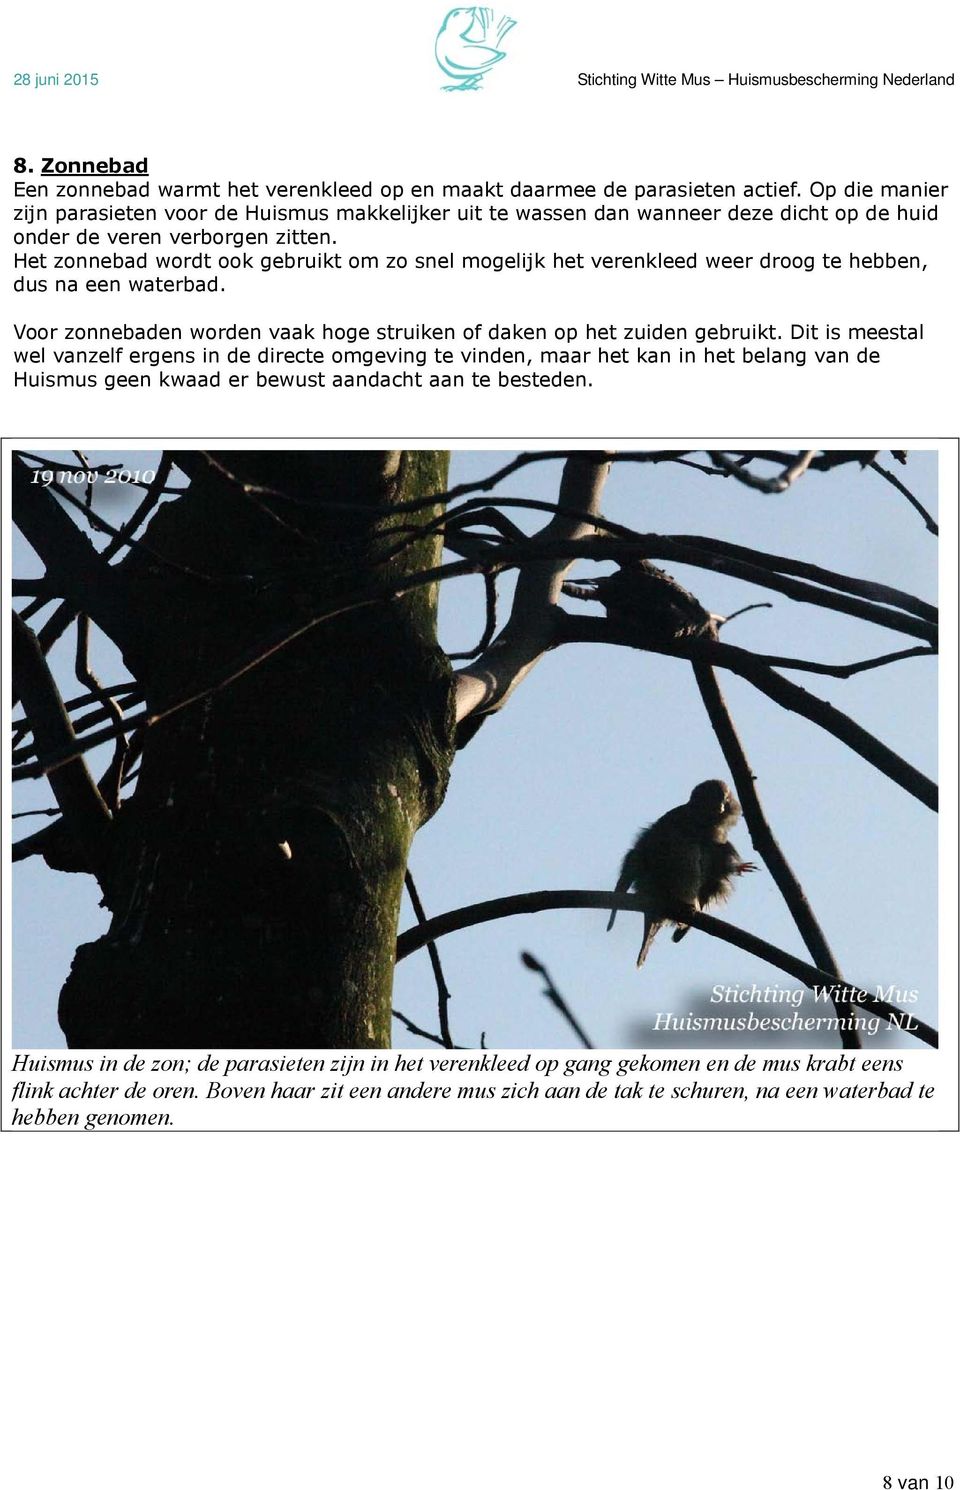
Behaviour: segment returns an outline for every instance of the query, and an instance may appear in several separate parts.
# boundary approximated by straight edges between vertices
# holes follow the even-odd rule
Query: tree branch
[[[770,494],[779,494],[789,489],[809,468],[816,455],[816,450],[809,450],[792,460],[782,475],[769,478],[760,477],[747,470],[744,465],[730,460],[723,452],[715,451],[707,452],[714,463],[725,474],[734,478],[752,489]]]
[[[67,514],[49,488],[30,482],[28,469],[20,459],[14,458],[12,465],[12,513],[14,522],[46,566],[48,576],[77,609],[85,610],[125,654],[135,643],[139,633],[135,608],[116,574]]]
[[[102,562],[107,563],[123,548],[129,546],[129,541],[168,489],[166,485],[173,463],[171,457],[166,453],[161,456],[153,481],[146,487],[144,496],[134,512],[118,533],[98,554]],[[54,612],[39,631],[38,638],[41,649],[45,655],[75,619],[77,608],[69,601],[64,601]],[[22,613],[25,620],[34,609],[32,605]]]
[[[870,468],[885,478],[907,499],[923,519],[928,531],[937,536],[940,530],[931,514],[895,475],[878,464],[879,451],[825,451],[818,456],[813,452],[806,452],[804,467],[824,473],[843,464],[859,462],[862,468]],[[708,452],[724,474],[730,476],[757,490],[771,492],[782,491],[797,478],[792,474],[799,462],[787,453],[778,451],[756,451],[752,452],[731,452],[740,455],[744,460],[757,459],[781,464],[789,468],[781,478],[761,478],[745,470],[742,464],[733,462],[721,452]],[[907,453],[894,450],[893,455],[905,463]]]
[[[815,584],[904,610],[935,625],[939,617],[937,607],[909,593],[877,581],[865,580],[825,568],[819,565],[789,556],[769,553],[733,543],[698,535],[672,535],[668,541],[681,545],[688,545],[709,554],[741,560],[757,566],[810,581]]]
[[[859,579],[792,556],[774,554],[702,535],[643,533],[594,513],[580,512],[580,516],[601,533],[645,546],[642,556],[682,562],[723,572],[740,573],[714,561],[718,558],[728,558],[764,570],[795,576],[825,587],[901,609],[933,624],[938,620],[937,607],[913,595],[877,581]],[[413,538],[440,528],[450,535],[474,524],[494,527],[508,542],[536,542],[543,534],[530,538],[508,520],[500,508],[555,513],[555,505],[544,499],[518,497],[497,497],[495,507],[484,498],[466,500],[458,507],[450,506],[425,528],[409,529]],[[811,598],[801,586],[795,591],[784,591],[799,599]],[[615,454],[608,455],[611,463],[619,458]],[[611,550],[601,557],[616,557]],[[865,619],[877,619],[869,613]]]
[[[615,562],[623,557],[670,561],[725,574],[783,593],[793,600],[820,605],[937,644],[937,607],[892,587],[827,570],[815,565],[696,535],[670,535],[636,532],[595,514],[580,512],[585,525],[611,537],[582,537],[573,541],[551,542],[548,550],[545,529],[535,535],[491,546],[490,552],[500,558],[503,567],[513,567],[533,545],[557,559],[568,553],[574,558]],[[501,505],[536,511],[556,511],[552,504],[534,499],[504,498]],[[434,521],[435,528],[458,523],[457,547],[460,552],[463,538],[459,522],[465,513],[463,507]]]
[[[938,807],[938,791],[936,784],[842,711],[780,675],[749,651],[722,642],[699,638],[661,644],[646,636],[639,642],[634,629],[597,617],[573,616],[564,611],[562,624],[558,626],[555,645],[570,642],[604,641],[723,667],[738,674],[790,712],[796,712],[831,734],[908,792],[933,810]]]
[[[934,782],[842,711],[762,664],[757,664],[750,654],[722,643],[716,643],[725,654],[716,656],[720,665],[736,672],[787,710],[798,713],[831,734],[933,811],[938,810],[938,788]]]
[[[122,709],[113,696],[106,692],[90,665],[89,650],[90,618],[85,612],[80,612],[77,617],[77,636],[75,666],[75,675],[79,683],[85,684],[98,699],[107,717],[112,719],[117,730],[116,742],[113,762],[106,776],[106,803],[112,815],[120,808],[120,793],[127,750],[127,739],[123,729],[124,718]]]
[[[735,783],[752,842],[781,892],[804,942],[817,967],[827,970],[836,982],[843,983],[843,975],[802,887],[786,858],[766,818],[755,784],[755,776],[747,758],[714,671],[707,663],[695,662],[694,675],[709,718]],[[841,1037],[844,1048],[861,1048],[860,1035],[840,1024]],[[842,1011],[834,998],[834,1005],[839,1015]]]
[[[677,906],[677,917],[686,924],[765,960],[796,978],[813,990],[836,993],[845,1002],[878,1015],[894,1026],[934,1047],[938,1045],[938,1032],[910,1013],[899,1009],[865,990],[849,984],[835,987],[829,974],[738,927],[709,915]],[[397,962],[419,949],[429,940],[436,940],[455,931],[511,916],[558,909],[611,909],[643,912],[644,906],[637,895],[603,891],[579,891],[558,890],[532,892],[499,898],[466,906],[431,919],[427,923],[404,932],[397,940]]]
[[[34,855],[42,855],[46,846],[52,839],[54,829],[59,829],[60,824],[55,822],[13,843],[11,849],[11,863],[21,862]]]
[[[509,696],[551,645],[564,575],[570,566],[571,558],[546,557],[525,565],[518,578],[511,615],[498,637],[481,657],[457,673],[455,703],[458,723],[475,713],[489,713],[501,708]],[[606,454],[597,452],[570,456],[565,465],[555,514],[536,537],[545,545],[574,542],[595,531],[591,517],[598,512],[604,484],[610,468]]]
[[[54,754],[75,749],[76,741],[72,725],[36,638],[14,611],[12,624],[13,628],[12,663],[15,682],[31,722],[38,751]],[[83,759],[79,757],[50,772],[50,785],[69,831],[79,845],[91,871],[102,881],[106,835],[111,823],[111,815]]]
[[[344,598],[344,602],[290,630],[280,629],[237,660],[217,678],[163,708],[127,719],[126,728],[148,727],[226,687],[317,626],[349,612],[400,597],[419,587],[466,575],[496,574],[512,567],[544,567],[543,559],[611,558],[611,546],[602,547],[604,540],[560,540],[547,542],[532,538],[521,545],[497,544],[489,554],[435,566],[403,577],[402,583],[382,583]],[[753,654],[718,642],[702,659],[739,671],[780,701],[790,696],[789,708],[808,715],[929,805],[935,804],[936,789],[930,781],[841,713],[770,671],[757,670]],[[601,640],[637,647],[636,635],[597,617],[574,617],[555,604],[546,607],[551,647],[565,641]],[[13,780],[39,775],[116,735],[113,727],[81,739],[72,755],[61,753],[13,771]],[[936,639],[937,629],[906,616],[879,622]],[[663,539],[622,545],[619,553],[663,556]],[[645,638],[645,648],[691,659],[690,643],[660,646]],[[550,566],[559,590],[568,564]],[[866,607],[885,616],[898,614],[881,607]],[[679,557],[668,540],[669,557]],[[877,758],[868,753],[871,745],[877,748]],[[495,655],[495,644],[487,655]],[[530,666],[543,654],[538,652]]]

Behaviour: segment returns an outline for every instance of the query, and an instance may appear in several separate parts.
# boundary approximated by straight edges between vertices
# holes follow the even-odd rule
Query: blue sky
[[[622,857],[639,828],[685,799],[698,780],[728,774],[686,664],[621,648],[577,645],[550,654],[456,758],[446,803],[415,841],[410,865],[429,915],[494,896],[548,888],[611,889]],[[811,901],[846,977],[864,986],[918,989],[914,1011],[936,1024],[936,820],[933,814],[813,724],[784,712],[737,677],[722,675],[721,682],[755,771],[768,816]],[[655,1012],[744,1012],[706,1005],[714,985],[793,985],[787,976],[712,938],[692,933],[678,946],[662,935],[640,973],[634,968],[641,918],[622,914],[608,936],[603,912],[559,911],[502,921],[454,934],[439,944],[450,991],[453,1038],[464,1045],[551,1047],[577,1043],[518,957],[527,948],[546,964],[596,1046],[662,1045],[650,1027]],[[623,466],[610,475],[604,509],[608,517],[648,532],[705,534],[795,556],[936,599],[937,544],[906,501],[874,473],[850,469],[805,477],[791,492],[773,497],[675,466]],[[55,873],[33,858],[14,870],[15,1044],[61,1046],[55,1002],[75,947],[108,927],[92,878]],[[841,663],[910,645],[897,634],[717,575],[676,566],[671,569],[715,613],[767,598],[774,606],[733,621],[724,639],[758,650]],[[920,657],[844,681],[796,673],[787,675],[842,708],[927,774],[936,775],[936,662]],[[745,877],[721,915],[802,957],[805,951],[770,876],[766,872]],[[466,579],[441,587],[441,638],[451,650],[472,645],[483,627],[482,586]],[[394,1004],[419,1025],[436,1031],[436,992],[425,952],[398,967]],[[561,464],[549,462],[523,470],[498,489],[502,496],[555,496]],[[936,455],[914,451],[901,473],[928,508],[936,510]],[[500,466],[511,452],[455,453],[450,481],[472,479]],[[72,643],[65,637],[50,658],[72,694]],[[19,789],[16,809],[48,804],[49,788],[32,784]],[[104,643],[95,662],[104,682],[121,677],[116,656]],[[14,573],[37,574],[37,559],[16,544]],[[783,1045],[837,1044],[831,1035],[776,1040]],[[150,467],[156,453],[127,453],[127,465]],[[743,823],[732,836],[744,857],[752,855]],[[531,532],[546,519],[513,513],[514,520]],[[741,1048],[750,1041],[712,1036],[709,1044]],[[27,818],[15,825],[18,836],[45,821]],[[395,1044],[420,1044],[397,1025]],[[501,589],[501,615],[506,614],[513,581]],[[878,1045],[915,1043],[884,1033]],[[93,463],[121,456],[90,450]],[[574,574],[597,573],[596,566],[578,564]],[[121,499],[105,514],[122,517]],[[405,905],[401,926],[414,919]]]

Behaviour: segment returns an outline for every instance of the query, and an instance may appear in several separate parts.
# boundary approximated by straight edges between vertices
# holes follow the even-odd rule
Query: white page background
[[[5,1467],[16,1486],[504,1484],[859,1490],[895,1477],[959,1474],[954,1429],[956,1135],[808,1135],[101,1135],[95,1147],[66,1135],[5,1136]],[[501,72],[476,96],[440,93],[431,39],[444,7],[406,7],[46,6],[8,18],[8,69],[99,69],[97,93],[8,98],[7,154],[148,156],[161,179],[612,179],[955,179],[953,92],[785,93],[600,92],[575,87],[578,70],[950,71],[956,50],[940,5],[668,8],[523,4]],[[955,432],[955,218],[951,214],[926,243],[931,265],[923,276],[643,279],[639,287],[560,274],[428,283],[423,276],[320,287],[334,317],[414,319],[485,317],[599,321],[630,318],[767,320],[789,296],[789,319],[926,320],[925,344],[862,371],[644,370],[635,383],[580,392],[470,395],[264,393],[246,398],[34,393],[8,400],[5,433],[72,436],[109,448],[112,438],[373,437],[391,429],[411,439],[690,438],[790,434],[801,441],[882,435],[885,447]],[[222,297],[221,319],[296,316],[303,285],[267,279]],[[801,226],[763,244],[856,247],[854,230]],[[70,319],[114,318],[115,304],[71,302]],[[955,751],[955,693],[944,693],[945,764]],[[158,297],[136,313],[176,319],[176,302]],[[945,815],[947,862],[954,863],[954,796]],[[956,612],[953,563],[943,581],[944,607]],[[910,235],[894,227],[884,237],[898,253]],[[510,234],[499,230],[488,251],[511,251]],[[25,315],[9,295],[6,324]],[[728,228],[731,252],[748,236]]]

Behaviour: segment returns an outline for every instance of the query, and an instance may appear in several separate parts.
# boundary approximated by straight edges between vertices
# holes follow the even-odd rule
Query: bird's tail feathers
[[[645,914],[644,921],[644,936],[638,955],[636,964],[637,968],[641,968],[645,961],[653,941],[659,931],[664,924],[663,920]]]
[[[506,15],[501,15],[497,23],[496,39],[498,43],[502,42],[505,36],[516,23],[514,19]]]
[[[631,886],[633,875],[622,870],[615,888],[615,893],[619,894],[627,891]],[[608,933],[612,929],[617,913],[617,909],[615,907],[611,912],[606,929]]]

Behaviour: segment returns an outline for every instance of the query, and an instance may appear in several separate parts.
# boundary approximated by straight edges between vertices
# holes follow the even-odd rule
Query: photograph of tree
[[[937,608],[937,452],[827,449],[321,450],[24,450],[13,453],[9,484],[13,516],[14,1044],[86,1048],[695,1047],[891,1048],[937,1045]]]

